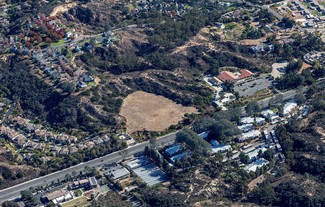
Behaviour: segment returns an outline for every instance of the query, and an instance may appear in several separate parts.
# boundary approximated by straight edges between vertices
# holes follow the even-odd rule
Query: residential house
[[[170,157],[171,157],[177,154],[183,150],[183,148],[181,144],[176,144],[172,145],[173,146],[167,148],[165,151],[166,154]]]
[[[223,23],[217,22],[216,24],[216,28],[217,27],[221,29],[225,29],[225,25]]]
[[[60,146],[54,145],[51,149],[50,151],[55,154],[58,154],[61,150],[62,148]]]
[[[67,147],[62,147],[59,153],[61,155],[67,155],[69,152],[69,148]]]
[[[89,184],[89,179],[81,179],[83,180],[79,180],[72,182],[71,186],[70,184],[71,189],[86,188],[88,188]]]
[[[184,152],[180,154],[174,155],[174,156],[170,158],[173,163],[177,162],[175,161],[177,160],[181,160],[184,156],[184,158],[189,156],[189,152],[187,151],[185,152]]]
[[[246,154],[249,158],[251,162],[255,161],[258,157],[259,153],[262,152],[262,153],[266,151],[267,149],[263,147],[262,148],[258,148],[253,151]]]
[[[83,77],[82,76],[84,82],[88,83],[89,82],[93,82],[94,80],[94,78],[89,74],[84,74]]]
[[[283,107],[282,112],[281,110],[281,115],[283,116],[287,116],[291,113],[292,113],[293,110],[297,107],[297,103],[295,102],[287,102]]]
[[[252,124],[256,123],[257,125],[261,125],[260,126],[265,124],[266,122],[265,118],[259,117],[243,117],[242,119],[241,117],[240,123],[243,124]]]
[[[69,148],[69,152],[70,154],[78,152],[78,148],[76,146],[72,146]]]
[[[251,130],[251,131],[244,133],[238,138],[238,141],[241,142],[245,141],[249,139],[253,139],[257,138],[262,134],[257,130]]]
[[[221,152],[221,153],[231,150],[232,148],[230,145],[226,144],[220,144],[216,146],[213,146],[212,148],[212,152],[213,154]]]
[[[53,202],[56,205],[60,204],[59,203],[71,200],[73,197],[70,193],[66,188],[62,188],[62,189],[57,190],[50,193],[47,193],[45,196],[45,198],[49,201]]]
[[[246,124],[237,126],[242,132],[246,132],[245,133],[250,131],[253,130],[254,127],[253,124],[249,123],[251,124]]]
[[[265,158],[261,158],[259,159],[258,159],[254,162],[246,166],[244,169],[245,170],[248,172],[256,172],[257,169],[263,167],[263,166],[268,164],[270,162],[264,159]]]

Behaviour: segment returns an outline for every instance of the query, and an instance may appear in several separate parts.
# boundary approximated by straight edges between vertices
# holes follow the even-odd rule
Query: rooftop
[[[183,153],[175,155],[176,156],[171,157],[171,159],[174,163],[177,159],[180,160],[184,157],[187,157],[189,153],[187,152],[183,152]]]
[[[132,169],[134,169],[145,165],[150,163],[151,162],[147,157],[143,156],[139,157],[138,158],[127,163],[128,166]]]
[[[68,190],[66,188],[62,188],[62,189],[57,190],[50,193],[48,193],[44,196],[49,200],[50,200],[50,201],[55,199],[66,195],[67,193],[68,195]]]
[[[167,148],[165,151],[168,155],[168,156],[172,156],[176,154],[182,150],[182,148],[181,144],[176,144],[172,145],[173,146]]]
[[[163,182],[167,180],[167,175],[156,166],[152,163],[138,168],[134,170],[134,173],[138,176],[145,182],[150,186]]]
[[[89,180],[90,185],[93,186],[97,186],[98,183],[96,178],[94,177],[90,177]]]
[[[212,152],[215,153],[224,152],[232,148],[230,147],[232,146],[225,144],[221,144],[217,146],[213,146],[212,148]]]
[[[238,79],[238,78],[240,78],[231,72],[227,71],[223,71],[219,74],[218,79],[219,79],[224,82],[229,81],[234,81]]]
[[[109,169],[105,170],[105,173],[113,178],[114,180],[117,179],[121,178],[130,174],[130,173],[126,168],[119,164],[116,164],[114,165],[107,168]]]
[[[260,159],[259,159],[252,163],[246,166],[244,169],[249,172],[250,171],[256,172],[254,171],[258,170],[256,169],[261,167],[268,164],[270,162],[262,158]]]

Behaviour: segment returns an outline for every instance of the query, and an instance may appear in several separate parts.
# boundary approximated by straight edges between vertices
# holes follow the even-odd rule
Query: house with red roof
[[[223,82],[230,81],[228,82],[233,82],[237,80],[239,77],[235,74],[231,72],[227,71],[223,71],[219,74],[218,79],[221,80]]]
[[[242,69],[241,68],[240,73],[233,73],[229,71],[224,71],[220,72],[220,73],[217,77],[217,79],[221,80],[223,82],[229,81],[230,82],[234,82],[238,80],[247,78],[253,75],[254,74],[250,71],[246,69]]]
[[[240,73],[239,77],[240,79],[244,79],[253,75],[254,74],[250,71],[246,69],[241,69],[243,70],[240,70],[241,75]]]

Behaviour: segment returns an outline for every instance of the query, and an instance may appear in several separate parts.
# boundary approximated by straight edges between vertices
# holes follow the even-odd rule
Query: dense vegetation
[[[123,198],[121,195],[114,191],[109,191],[104,195],[100,195],[92,204],[92,206],[97,207],[131,207],[132,205],[129,201],[123,200]]]
[[[172,207],[170,206],[177,207],[185,207],[188,205],[183,202],[184,198],[179,194],[173,194],[166,192],[162,192],[157,189],[143,188],[145,189],[141,189],[137,192],[139,196],[138,199],[148,204],[148,206],[153,207]]]

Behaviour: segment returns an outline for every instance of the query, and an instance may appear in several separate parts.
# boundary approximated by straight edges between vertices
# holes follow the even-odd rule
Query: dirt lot
[[[83,196],[80,197],[71,201],[67,202],[63,204],[62,203],[62,207],[70,207],[81,206],[79,207],[84,206],[89,206],[89,203],[87,202],[87,198]]]
[[[178,123],[183,118],[184,114],[189,113],[197,113],[197,110],[193,107],[184,107],[175,103],[168,99],[163,97],[140,91],[138,91],[131,94],[123,100],[123,104],[120,111],[120,115],[126,118],[127,122],[127,132],[130,133],[143,130],[154,131],[162,131],[170,126]]]
[[[77,6],[77,3],[73,2],[75,3],[73,3],[62,5],[55,7],[50,15],[51,16],[55,16],[59,13],[62,13],[66,12],[71,8]]]

